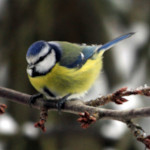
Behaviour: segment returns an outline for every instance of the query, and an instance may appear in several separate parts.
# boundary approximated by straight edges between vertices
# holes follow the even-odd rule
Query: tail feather
[[[134,34],[136,33],[133,32],[131,33],[129,33],[121,36],[103,45],[98,48],[97,51],[98,52],[102,50],[106,50],[109,49],[119,42],[130,37]]]

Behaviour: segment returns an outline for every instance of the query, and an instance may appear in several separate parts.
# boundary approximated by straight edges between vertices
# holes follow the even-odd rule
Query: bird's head
[[[31,77],[40,76],[44,75],[51,71],[51,70],[60,59],[61,55],[61,51],[58,45],[54,42],[50,43],[52,42],[40,41],[36,41],[38,42],[33,43],[29,48],[26,55],[26,59],[28,64],[27,68],[27,72]]]

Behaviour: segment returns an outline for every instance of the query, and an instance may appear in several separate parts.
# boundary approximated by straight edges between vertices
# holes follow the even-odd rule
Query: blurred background
[[[124,87],[135,88],[146,84],[150,86],[150,72],[149,68],[150,62],[150,1],[148,0],[92,0],[17,0],[0,0],[0,86],[11,88],[23,92],[31,94],[37,93],[30,84],[26,74],[26,62],[25,57],[28,47],[37,40],[44,40],[49,41],[53,40],[68,41],[77,43],[98,44],[104,43],[123,34],[130,32],[137,32],[133,37],[122,42],[104,54],[104,67],[99,80],[99,86],[95,89],[93,97],[101,94],[102,95],[113,92],[119,88]],[[39,112],[40,111],[1,99],[0,100],[1,103],[6,103],[8,106],[7,112],[0,116],[0,150],[29,150],[33,149],[40,150],[92,150],[139,150],[144,149],[144,145],[136,141],[129,130],[126,125],[117,121],[109,121],[100,120],[89,128],[85,130],[81,129],[79,124],[76,120],[78,116],[72,114],[64,113],[60,115],[56,112],[50,112],[46,125],[47,129],[47,133],[42,133],[40,130],[33,127],[35,122],[39,119]],[[122,105],[110,104],[106,105],[105,108],[117,109],[121,110],[147,106],[150,105],[149,99],[137,96],[129,96],[129,102]],[[148,134],[150,134],[150,119],[149,118],[134,120],[141,125]]]

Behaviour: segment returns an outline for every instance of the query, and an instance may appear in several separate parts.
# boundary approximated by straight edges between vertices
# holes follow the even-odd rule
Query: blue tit
[[[119,42],[132,36],[135,33],[128,33],[113,40],[103,45],[93,45],[79,44],[71,43],[63,41],[52,41],[48,42],[44,41],[38,41],[32,44],[29,48],[27,52],[26,59],[28,64],[27,69],[27,73],[30,81],[34,88],[40,93],[48,99],[60,99],[68,95],[66,99],[70,99],[83,97],[87,93],[94,83],[99,76],[102,66],[103,55],[106,50],[109,49]]]

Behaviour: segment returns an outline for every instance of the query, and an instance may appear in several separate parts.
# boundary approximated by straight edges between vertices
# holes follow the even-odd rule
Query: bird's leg
[[[39,93],[37,94],[31,95],[29,102],[29,106],[31,107],[33,103],[34,104],[38,98],[43,98],[43,94]]]
[[[63,108],[65,103],[67,99],[71,94],[68,94],[63,97],[57,100],[56,106],[59,112],[62,108]]]

